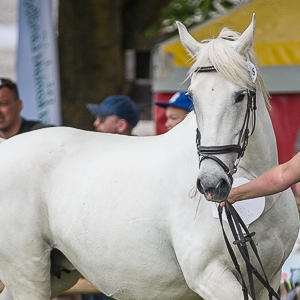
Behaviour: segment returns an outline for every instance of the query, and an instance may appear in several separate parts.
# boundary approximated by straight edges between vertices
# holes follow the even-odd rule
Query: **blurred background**
[[[0,68],[2,77],[8,77],[16,80],[16,72],[15,68],[16,58],[17,36],[18,32],[17,23],[17,4],[18,0],[4,1],[6,0],[0,0],[0,12],[1,10],[0,19]]]
[[[27,59],[17,60],[17,56],[21,57],[25,50],[18,42],[18,38],[24,38],[24,27],[19,21],[18,11],[21,3],[27,5],[27,17],[31,16],[28,9],[49,2],[51,8],[48,12],[52,17],[53,47],[57,53],[58,93],[56,97],[59,102],[61,125],[93,131],[93,117],[85,108],[85,103],[100,103],[105,97],[115,94],[127,94],[138,104],[141,114],[141,121],[137,127],[136,135],[147,135],[162,134],[166,130],[164,126],[165,118],[163,109],[153,106],[153,101],[168,101],[175,92],[186,89],[189,81],[182,84],[191,61],[179,41],[175,21],[178,20],[184,23],[195,38],[200,41],[218,35],[222,27],[226,26],[241,32],[250,24],[252,13],[256,12],[255,52],[268,90],[271,96],[272,109],[270,113],[276,135],[280,162],[288,160],[300,147],[299,136],[300,120],[299,116],[300,103],[300,2],[293,0],[253,0],[249,1],[235,0],[98,0],[75,1],[71,0],[12,0],[8,1],[0,0],[0,76],[17,80],[22,94],[28,87],[17,73],[17,68],[22,68]],[[27,104],[33,99],[23,98],[26,113]]]
[[[171,37],[175,32],[174,20],[186,21],[188,26],[200,23],[244,2],[242,1],[216,1],[154,0],[150,1],[132,0],[103,0],[71,1],[46,0],[51,2],[52,7],[53,27],[57,41],[60,88],[62,125],[91,130],[93,118],[85,109],[85,103],[99,103],[106,97],[113,94],[125,94],[131,96],[140,108],[142,123],[146,134],[155,134],[156,129],[153,120],[153,96],[151,76],[152,71],[151,62],[151,52],[157,44]],[[8,77],[16,80],[21,84],[17,74],[17,50],[22,51],[18,45],[19,29],[24,30],[19,23],[18,9],[20,4],[33,6],[40,1],[22,1],[14,0],[8,1],[0,0],[0,63],[1,77]],[[19,85],[22,95],[25,88]],[[22,99],[26,107],[26,102],[30,99]]]

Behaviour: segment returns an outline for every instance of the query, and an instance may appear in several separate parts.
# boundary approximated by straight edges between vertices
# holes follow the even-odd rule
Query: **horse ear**
[[[253,13],[252,20],[249,26],[248,27],[242,34],[236,42],[235,49],[236,51],[242,55],[243,54],[247,54],[252,48],[254,44],[254,40],[255,24],[255,13]]]
[[[186,49],[189,54],[193,57],[199,52],[200,48],[200,43],[195,40],[189,33],[184,25],[178,21],[176,21],[177,26],[178,28],[180,39],[182,44]]]

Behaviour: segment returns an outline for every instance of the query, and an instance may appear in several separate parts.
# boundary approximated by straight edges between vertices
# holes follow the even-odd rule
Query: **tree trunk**
[[[93,116],[90,115],[85,106],[88,103],[99,103],[107,96],[121,93],[130,94],[130,86],[126,85],[124,79],[124,49],[150,50],[152,40],[145,38],[143,32],[159,15],[159,9],[172,0],[87,0],[83,1],[63,0],[59,2],[59,36],[58,40],[59,50],[61,94],[63,125],[84,129],[92,130]]]

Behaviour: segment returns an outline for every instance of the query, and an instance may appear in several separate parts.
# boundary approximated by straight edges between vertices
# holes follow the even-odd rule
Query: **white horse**
[[[170,300],[217,299],[222,300],[243,299],[240,280],[225,246],[219,222],[211,213],[211,203],[199,194],[190,198],[189,194],[198,181],[199,188],[211,199],[219,200],[225,198],[230,188],[230,180],[217,160],[205,158],[198,169],[199,162],[195,144],[196,122],[194,113],[190,113],[186,119],[165,135],[150,137],[133,137],[87,132],[69,128],[47,128],[13,137],[0,145],[0,277],[6,287],[0,299],[48,300],[74,284],[81,274],[100,290],[117,299],[151,299]],[[183,44],[196,59],[196,63],[191,70],[192,78],[189,92],[193,98],[198,125],[201,130],[201,142],[204,147],[237,143],[247,106],[245,91],[253,88],[246,65],[246,58],[252,46],[254,25],[253,21],[248,29],[238,38],[234,32],[227,32],[235,41],[223,40],[221,36],[203,45],[195,41],[179,23],[179,29]],[[267,198],[265,209],[261,217],[250,225],[250,230],[256,232],[254,239],[271,285],[276,289],[279,284],[281,266],[293,247],[298,232],[298,216],[295,202],[290,191]],[[257,96],[257,124],[244,156],[240,162],[236,176],[253,178],[277,163],[275,138],[264,100],[262,83],[259,76],[255,84]],[[233,171],[237,153],[213,154],[225,163]],[[259,283],[255,282],[257,299],[266,299],[267,294]],[[218,72],[195,72],[200,67],[214,65]]]

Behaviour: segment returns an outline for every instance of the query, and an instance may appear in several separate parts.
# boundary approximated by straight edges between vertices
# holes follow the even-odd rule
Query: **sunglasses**
[[[100,123],[104,123],[107,117],[108,116],[97,116],[96,118],[98,119]]]

